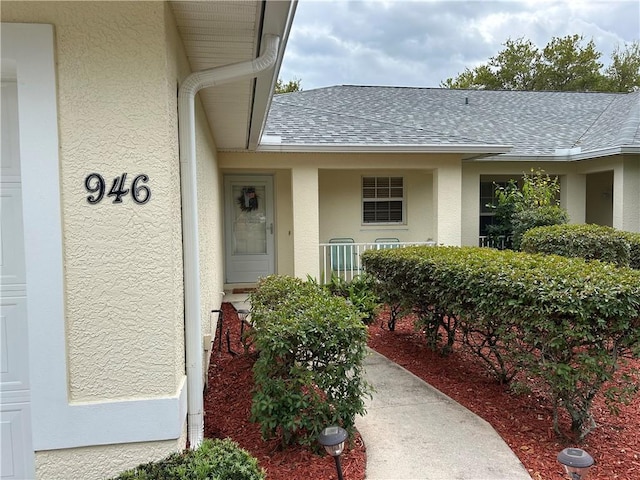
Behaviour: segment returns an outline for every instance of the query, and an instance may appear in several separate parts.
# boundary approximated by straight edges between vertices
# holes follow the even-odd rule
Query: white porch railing
[[[506,248],[508,242],[509,246],[512,240],[511,236],[507,237],[507,236],[492,237],[488,236],[479,236],[479,242],[478,246],[483,247],[487,247],[494,248],[502,250]]]
[[[361,254],[366,250],[396,248],[410,246],[427,245],[432,246],[436,243],[432,241],[426,242],[401,242],[389,241],[391,242],[357,243],[320,243],[320,266],[321,280],[325,282],[329,281],[333,274],[347,281],[349,281],[362,272]]]

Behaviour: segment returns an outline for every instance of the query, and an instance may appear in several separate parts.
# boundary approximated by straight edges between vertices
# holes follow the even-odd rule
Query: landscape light
[[[584,450],[577,448],[566,448],[558,454],[557,459],[564,467],[571,480],[584,480],[586,477],[590,468],[594,464],[594,459]]]
[[[338,480],[343,480],[342,471],[340,461],[340,456],[344,449],[344,443],[348,436],[346,430],[337,426],[331,426],[323,429],[318,438],[319,443],[325,448],[326,452],[334,458],[338,476]]]

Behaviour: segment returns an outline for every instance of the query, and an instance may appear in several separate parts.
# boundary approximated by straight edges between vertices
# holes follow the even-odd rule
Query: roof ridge
[[[628,116],[620,130],[620,144],[632,144],[638,131],[640,128],[640,92],[632,92],[632,102]],[[637,97],[637,101],[635,101],[633,97]]]
[[[613,93],[621,93],[632,96],[632,100],[630,106],[627,116],[618,132],[616,143],[621,145],[632,144],[637,131],[640,126],[640,102],[634,102],[633,96],[640,96],[637,92],[610,92]],[[608,112],[614,108],[617,101],[623,98],[625,99],[628,97],[613,97],[608,104],[575,141],[572,147],[576,147],[580,146],[581,140],[589,134],[595,127],[602,117],[604,117]],[[597,137],[597,132],[595,136]]]
[[[430,87],[414,86],[375,85],[362,84],[341,84],[321,87],[290,93],[299,93],[303,94],[307,92],[312,92],[320,90],[341,88],[345,87],[352,88],[396,89],[419,90],[431,90],[459,92],[474,92],[519,93],[542,94],[559,94],[566,95],[577,94],[600,95],[598,96],[610,95],[619,97],[632,94],[637,92],[621,92],[599,91],[576,91],[554,90],[530,90],[508,89],[485,89],[463,88]]]

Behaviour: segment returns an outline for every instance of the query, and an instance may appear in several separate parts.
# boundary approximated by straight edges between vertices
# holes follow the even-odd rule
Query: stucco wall
[[[70,405],[83,405],[90,401],[98,411],[103,402],[122,400],[143,402],[174,397],[184,384],[184,346],[180,180],[177,126],[177,84],[188,72],[188,66],[169,5],[161,2],[2,2],[2,22],[47,23],[54,25],[56,63],[64,249],[67,387]],[[185,446],[185,436],[173,440],[35,452],[38,478],[101,478],[144,461],[156,459]],[[152,200],[142,206],[133,202],[130,194],[114,205],[111,196],[94,205],[88,204],[84,178],[93,172],[105,177],[107,194],[113,179],[127,172],[127,189],[136,175],[148,174]],[[215,176],[215,149],[203,116],[199,111],[198,149],[204,163],[210,165],[202,173],[206,182]],[[205,211],[201,241],[207,251],[202,257],[205,262],[220,256],[219,251],[210,252],[213,222]],[[203,275],[203,286],[215,293],[222,289],[213,271],[221,263],[215,260]],[[204,294],[203,315],[216,301]]]
[[[203,335],[211,334],[215,332],[218,316],[210,313],[214,309],[219,309],[224,291],[223,279],[224,267],[224,241],[222,235],[223,215],[223,208],[222,204],[223,194],[222,178],[218,171],[214,143],[202,108],[198,105],[196,112],[197,127],[196,134],[197,144],[196,148],[197,164],[198,192],[199,242],[200,251],[201,305],[202,331]],[[204,376],[207,376],[205,368]]]
[[[274,175],[275,215],[276,257],[276,273],[284,275],[293,275],[294,270],[293,257],[293,213],[292,206],[293,204],[291,182],[291,172],[288,170],[277,170]]]
[[[79,2],[64,4],[3,2],[2,20],[55,24],[57,67],[65,271],[69,397],[74,402],[174,394],[181,380],[175,364],[181,340],[175,334],[182,308],[179,180],[174,102],[169,98],[165,44],[165,11],[163,3]],[[95,206],[88,203],[84,180],[91,172],[103,175],[108,190],[114,178],[127,172],[129,182],[138,174],[148,174],[152,198],[147,204],[137,206],[128,195],[121,204],[114,204],[108,196]]]
[[[433,238],[433,174],[427,171],[393,170],[321,170],[319,177],[320,205],[320,242],[327,242],[330,238],[343,237],[353,238],[357,243],[372,242],[379,237],[396,237],[401,241],[426,241]],[[362,223],[362,197],[361,180],[362,176],[400,176],[404,177],[406,222],[401,225],[366,225]]]
[[[39,452],[36,458],[36,475],[39,480],[67,479],[100,480],[113,477],[124,471],[140,464],[159,460],[177,451],[176,441],[163,441],[165,442],[140,443],[100,446]],[[186,442],[186,428],[178,444],[184,446]]]

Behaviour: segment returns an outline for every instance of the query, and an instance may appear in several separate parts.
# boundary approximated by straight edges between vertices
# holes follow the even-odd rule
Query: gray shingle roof
[[[274,96],[264,135],[280,137],[280,145],[317,145],[320,151],[322,146],[353,145],[513,145],[510,156],[554,155],[557,149],[574,149],[578,146],[584,152],[626,145],[640,146],[640,93],[612,93],[496,91],[364,86],[336,86]]]

